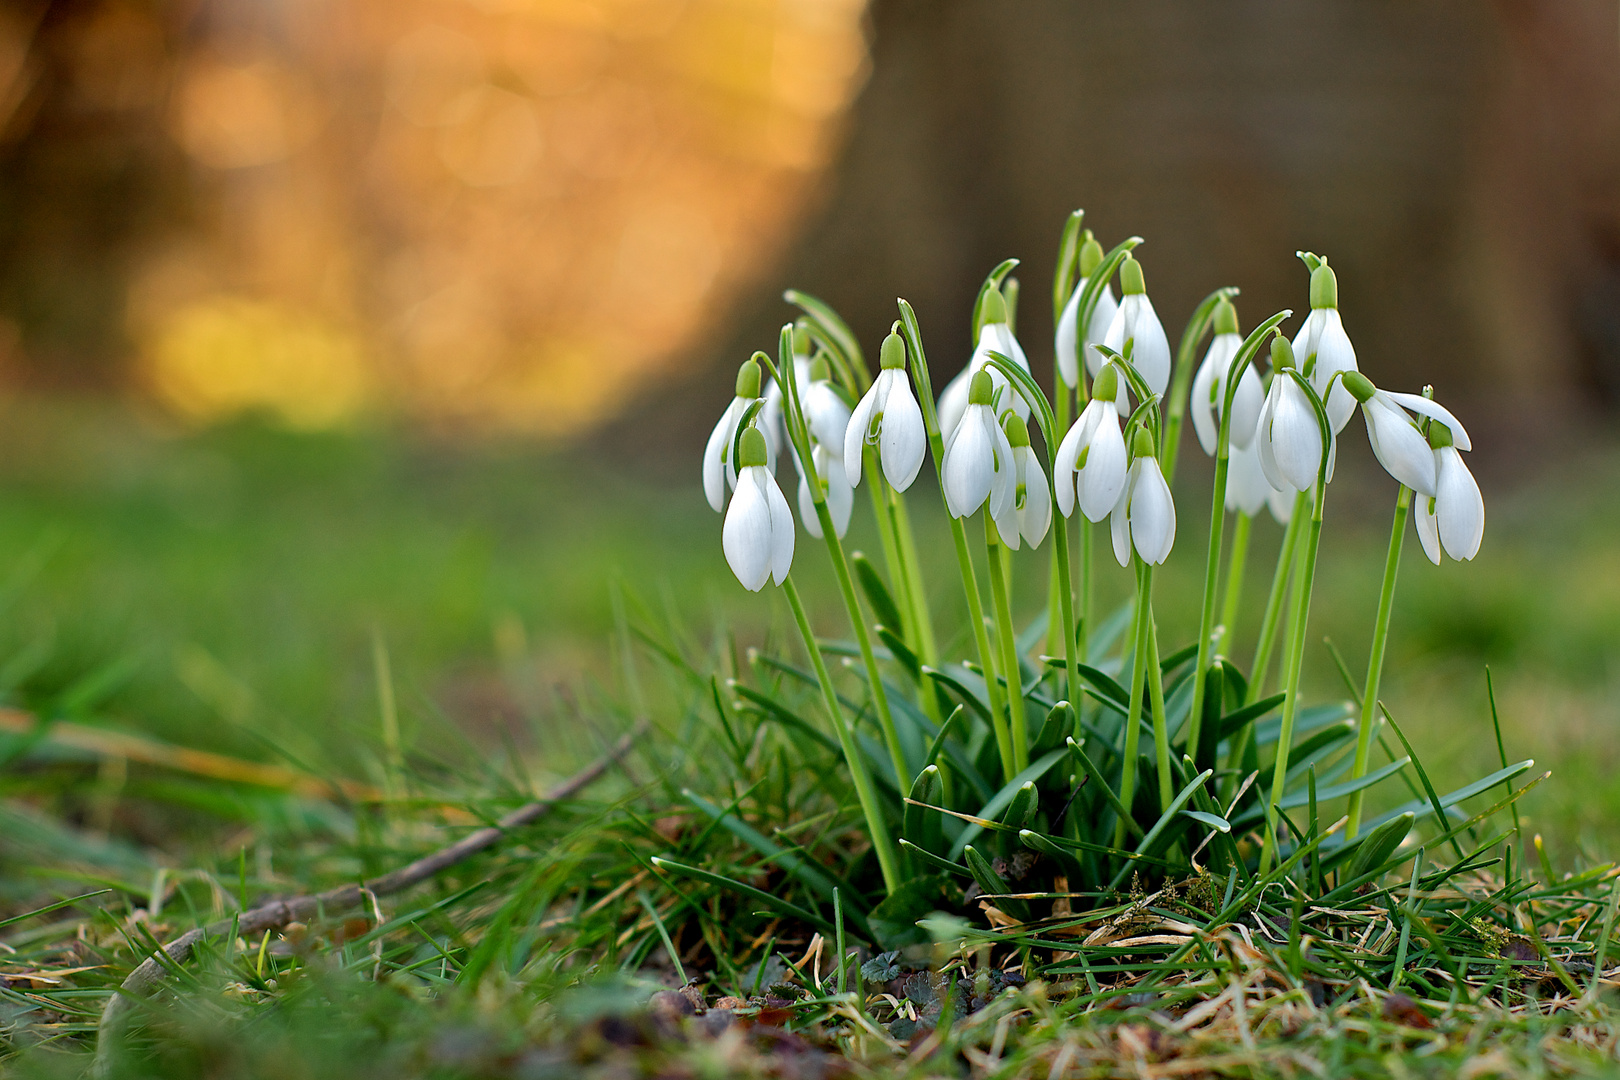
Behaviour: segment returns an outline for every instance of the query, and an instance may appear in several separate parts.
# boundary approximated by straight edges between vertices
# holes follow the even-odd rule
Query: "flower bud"
[[[1120,278],[1122,295],[1145,294],[1145,282],[1140,265],[1131,254],[1127,253],[1120,268]]]
[[[1311,309],[1337,309],[1337,283],[1335,274],[1324,258],[1320,264],[1311,274],[1309,290],[1309,301]]]
[[[1100,243],[1096,240],[1092,231],[1088,229],[1083,232],[1084,240],[1079,253],[1079,272],[1081,277],[1089,279],[1103,261],[1104,253]]]
[[[1015,412],[1009,411],[1003,419],[1003,428],[1010,444],[1014,448],[1030,446],[1030,440],[1026,424],[1019,418]]]
[[[903,340],[898,333],[892,332],[883,340],[880,352],[880,361],[882,369],[886,370],[903,369],[906,364],[906,350]]]
[[[991,288],[985,292],[983,305],[981,310],[982,324],[986,326],[1008,322],[1007,306],[1005,300],[999,289]]]
[[[752,466],[764,466],[767,462],[767,449],[763,434],[758,428],[751,426],[743,432],[739,442],[738,459],[739,468],[746,468]]]
[[[826,381],[831,378],[831,371],[829,362],[824,354],[818,354],[812,363],[809,370],[811,382]]]
[[[1156,457],[1156,453],[1152,434],[1144,427],[1138,427],[1133,436],[1132,447],[1132,458]]]
[[[735,393],[737,397],[750,399],[760,397],[762,375],[760,366],[756,360],[751,357],[740,366],[735,385]]]
[[[812,343],[809,327],[800,322],[794,326],[792,333],[792,348],[795,356],[807,356],[811,353]]]
[[[1096,399],[1113,401],[1118,399],[1118,385],[1119,375],[1114,365],[1110,363],[1100,371],[1093,382],[1091,396]]]
[[[969,405],[991,405],[993,397],[993,383],[989,372],[985,370],[980,370],[973,375],[970,385],[969,396]]]
[[[1271,346],[1271,364],[1274,371],[1278,371],[1296,366],[1293,350],[1287,338],[1278,333],[1273,338]]]
[[[1431,422],[1429,426],[1428,437],[1429,444],[1433,449],[1437,450],[1454,445],[1454,437],[1449,427],[1445,423]]]
[[[1357,401],[1364,404],[1370,400],[1376,391],[1375,385],[1358,371],[1351,370],[1344,373],[1341,378],[1342,385],[1354,396]]]
[[[1234,334],[1239,333],[1239,322],[1235,308],[1227,298],[1223,297],[1218,301],[1213,314],[1213,333],[1217,335],[1230,333]]]

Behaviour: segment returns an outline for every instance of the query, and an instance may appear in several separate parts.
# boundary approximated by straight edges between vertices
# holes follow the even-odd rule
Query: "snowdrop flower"
[[[834,524],[835,533],[841,539],[847,531],[853,509],[853,492],[842,463],[825,445],[817,444],[812,451],[812,458],[818,483],[822,485],[823,495]],[[809,478],[804,470],[800,470],[798,502],[801,519],[807,532],[817,539],[822,539],[824,534],[815,506]]]
[[[970,387],[968,403],[959,422],[946,444],[941,472],[946,505],[952,516],[964,519],[988,502],[992,519],[1004,515],[1015,496],[1012,448],[993,410],[992,401],[993,391],[991,374],[985,370],[974,374]]]
[[[905,345],[900,336],[892,331],[881,345],[881,371],[855,409],[847,425],[843,446],[843,462],[849,488],[858,487],[862,474],[864,445],[876,446],[884,475],[894,490],[904,492],[914,481],[924,460],[927,438],[921,411],[907,378]]]
[[[1163,394],[1169,382],[1171,357],[1168,341],[1161,323],[1145,291],[1145,284],[1140,264],[1128,253],[1120,268],[1122,298],[1105,334],[1103,345],[1119,353],[1123,353],[1125,342],[1134,338],[1132,363],[1155,394]],[[1088,366],[1092,353],[1088,349]]]
[[[1292,351],[1286,339],[1278,335],[1272,342],[1272,374],[1270,387],[1260,411],[1257,429],[1258,455],[1265,478],[1278,491],[1307,491],[1316,484],[1322,461],[1322,433],[1315,410],[1305,392],[1288,372],[1294,362]]]
[[[1237,512],[1252,517],[1268,504],[1269,498],[1274,492],[1260,465],[1258,448],[1252,441],[1245,447],[1233,446],[1230,453],[1225,501],[1226,511]]]
[[[1132,545],[1145,563],[1152,565],[1163,564],[1173,547],[1176,524],[1175,511],[1171,493],[1154,452],[1152,436],[1143,428],[1137,428],[1134,438],[1134,459],[1130,467],[1127,483],[1112,511],[1111,534],[1115,556],[1121,566],[1129,566]]]
[[[1048,531],[1051,521],[1051,494],[1043,471],[1031,447],[1026,422],[1009,412],[1004,416],[1003,429],[1011,449],[1012,497],[1005,502],[1002,513],[993,516],[997,530],[1005,546],[1012,550],[1019,550],[1021,539],[1033,547],[1038,546]]]
[[[737,377],[735,396],[715,425],[704,451],[702,472],[705,494],[710,505],[717,513],[724,509],[725,493],[728,487],[735,487],[737,479],[735,463],[729,459],[739,420],[748,407],[760,397],[761,370],[758,362],[751,358],[741,366]],[[767,442],[767,467],[774,467],[773,447]]]
[[[1293,353],[1302,365],[1301,371],[1309,379],[1318,396],[1323,398],[1329,420],[1335,434],[1342,430],[1354,410],[1355,400],[1342,383],[1328,392],[1329,384],[1336,373],[1358,370],[1354,348],[1344,330],[1337,307],[1337,277],[1324,259],[1311,274],[1309,296],[1312,310],[1292,342]]]
[[[1194,427],[1200,444],[1207,455],[1215,456],[1229,372],[1242,343],[1235,307],[1223,297],[1216,306],[1213,320],[1214,336],[1192,384],[1190,403]],[[1247,448],[1252,442],[1265,392],[1252,364],[1244,369],[1233,398],[1230,444],[1233,449]]]
[[[1055,492],[1059,510],[1066,517],[1072,516],[1077,501],[1086,518],[1093,522],[1100,521],[1111,512],[1125,486],[1127,475],[1127,454],[1121,430],[1119,408],[1123,401],[1124,382],[1116,366],[1111,363],[1100,371],[1093,383],[1091,400],[1060,443],[1054,463]]]
[[[772,380],[765,390],[765,399],[760,427],[766,438],[773,465],[778,447],[787,442],[784,418],[785,397],[783,389],[779,382]],[[811,383],[812,353],[813,344],[808,328],[801,324],[794,327],[792,335],[792,363],[796,387],[802,402],[808,392]]]
[[[723,549],[728,562],[741,584],[750,591],[759,591],[769,579],[780,585],[785,581],[791,566],[794,544],[794,529],[791,511],[767,464],[767,446],[765,438],[758,428],[750,427],[743,434],[739,444],[738,462],[740,466],[736,488],[725,518],[722,535]]]
[[[1390,475],[1422,496],[1435,496],[1436,462],[1434,451],[1412,417],[1389,393],[1379,390],[1362,374],[1352,371],[1346,373],[1342,381],[1349,393],[1360,403],[1371,447],[1378,461]]]
[[[1060,374],[1066,384],[1071,388],[1077,385],[1078,367],[1080,301],[1090,279],[1103,260],[1103,249],[1087,229],[1086,238],[1079,255],[1080,276],[1069,299],[1060,316],[1055,335],[1055,353]],[[1084,337],[1087,372],[1094,378],[1102,366],[1102,357],[1094,347],[1103,341],[1118,307],[1111,284],[1105,284],[1099,292]]]
[[[850,422],[850,409],[832,385],[829,365],[825,357],[818,357],[810,366],[808,386],[803,389],[800,404],[803,411],[812,453],[812,463],[816,482],[823,484],[829,509],[832,513],[837,536],[842,537],[847,529],[853,506],[853,494],[840,460]],[[803,465],[796,450],[791,457],[800,476],[799,501],[801,516],[807,531],[821,539],[822,532],[809,485],[811,473]]]
[[[1429,425],[1428,441],[1432,448],[1436,467],[1436,494],[1432,497],[1418,499],[1416,528],[1425,553],[1436,566],[1441,562],[1441,548],[1455,560],[1465,561],[1474,559],[1482,542],[1485,510],[1479,487],[1458,452],[1469,448],[1466,434],[1458,424],[1455,428],[1438,420]]]
[[[999,290],[992,289],[986,294],[979,340],[967,366],[950,381],[941,394],[938,405],[938,418],[942,437],[948,441],[962,418],[968,405],[970,386],[975,375],[982,370],[988,371],[992,380],[992,394],[994,405],[1004,411],[1013,408],[1023,420],[1029,417],[1029,406],[1020,393],[1009,385],[1004,375],[989,364],[989,352],[995,351],[1009,358],[1028,371],[1029,365],[1025,354],[1009,326],[1006,304]]]

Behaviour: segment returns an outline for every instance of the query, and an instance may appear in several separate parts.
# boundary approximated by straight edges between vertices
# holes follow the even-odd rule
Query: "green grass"
[[[852,797],[802,762],[837,765],[773,739],[719,734],[698,681],[636,645],[630,681],[612,598],[622,584],[632,625],[693,662],[748,674],[750,646],[801,660],[784,603],[738,589],[719,552],[719,518],[704,507],[693,467],[641,479],[522,445],[470,446],[398,434],[295,436],[247,423],[189,436],[102,406],[30,403],[10,406],[0,444],[0,686],[11,703],[39,713],[382,785],[390,782],[373,648],[384,642],[399,703],[409,799],[361,807],[96,759],[10,738],[4,744],[0,895],[13,915],[74,893],[111,889],[77,907],[6,926],[0,1007],[17,1070],[68,1075],[84,1069],[96,1015],[148,930],[160,938],[259,897],[321,889],[387,870],[506,810],[595,753],[643,704],[658,728],[620,774],[502,849],[382,907],[390,923],[373,941],[272,940],[261,971],[258,942],[222,943],[171,980],[178,992],[150,1011],[119,1069],[130,1075],[283,1075],[294,1060],[318,1075],[546,1075],[670,1059],[699,1072],[769,1072],[783,1053],[725,1041],[654,1052],[668,1037],[635,1011],[669,961],[643,894],[716,989],[751,990],[768,955],[803,953],[808,939],[712,889],[663,883],[635,861],[661,853],[785,888],[732,829],[718,828],[682,788],[825,853],[861,850]],[[1520,802],[1526,834],[1540,832],[1559,872],[1596,866],[1620,845],[1620,780],[1614,779],[1612,645],[1620,628],[1620,509],[1584,493],[1614,489],[1616,458],[1599,452],[1566,476],[1491,499],[1486,547],[1473,565],[1432,567],[1408,544],[1383,695],[1442,792],[1497,767],[1482,665],[1492,664],[1509,760],[1532,757],[1556,774]],[[1416,1004],[1429,1028],[1335,982],[1317,1004],[1308,958],[1265,939],[1244,1015],[1219,1014],[1195,1031],[1175,1031],[1175,1003],[1158,1000],[1082,1017],[1102,1001],[1079,974],[1008,996],[952,1032],[954,1043],[914,1071],[934,1076],[948,1056],[990,1074],[1054,1064],[1211,1055],[1230,1071],[1280,1071],[1298,1053],[1340,1072],[1439,1074],[1490,1052],[1557,1072],[1605,1060],[1609,1015],[1595,1005],[1577,1026],[1545,1014],[1557,977],[1531,981],[1506,1012]],[[1337,481],[1329,506],[1312,637],[1332,636],[1360,680],[1387,531],[1386,492]],[[1603,915],[1595,882],[1557,888],[1542,880],[1541,931],[1567,963],[1589,963]],[[1445,921],[1443,897],[1429,897],[1431,966],[1478,957],[1477,983],[1489,983],[1502,943]],[[939,626],[961,625],[938,507],[913,498]],[[817,628],[836,638],[845,627],[822,552],[801,533],[798,563]],[[830,1001],[795,1021],[886,1062],[886,1041]],[[1192,595],[1201,577],[1201,543],[1190,511],[1157,594]],[[1016,608],[1031,618],[1044,592],[1045,551],[1018,562]],[[1311,699],[1345,693],[1324,649],[1305,664]],[[1160,604],[1167,642],[1191,636],[1197,611]],[[1258,524],[1250,578],[1266,576],[1277,529]],[[1027,1021],[991,1067],[999,1022],[1027,1006]],[[1123,599],[1130,581],[1100,550],[1106,598]],[[850,546],[877,550],[862,507]],[[1016,942],[967,954],[1016,963]],[[1481,896],[1501,886],[1499,866],[1468,886]],[[12,976],[84,967],[52,984]],[[1189,454],[1183,488],[1203,483]],[[1159,901],[1187,920],[1186,898]]]

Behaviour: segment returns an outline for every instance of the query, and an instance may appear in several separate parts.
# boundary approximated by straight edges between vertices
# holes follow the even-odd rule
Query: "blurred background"
[[[748,351],[774,343],[789,284],[833,302],[873,351],[903,294],[918,308],[940,384],[968,354],[968,308],[982,275],[1004,256],[1023,258],[1019,334],[1044,382],[1052,359],[1046,285],[1064,215],[1080,206],[1106,246],[1138,233],[1149,290],[1172,335],[1212,287],[1237,284],[1246,325],[1306,298],[1298,247],[1330,255],[1361,364],[1377,381],[1412,390],[1429,381],[1472,429],[1491,516],[1479,561],[1435,570],[1408,544],[1389,697],[1422,748],[1468,774],[1484,752],[1486,662],[1520,753],[1558,760],[1578,781],[1543,788],[1545,812],[1596,837],[1620,838],[1615,646],[1620,637],[1619,465],[1611,434],[1620,394],[1620,12],[1614,0],[1449,0],[1123,4],[1036,0],[10,0],[0,15],[0,692],[29,709],[248,755],[365,770],[377,732],[377,655],[390,656],[408,726],[485,747],[613,698],[612,596],[701,640],[724,618],[758,641],[784,614],[734,586],[696,482],[698,452]],[[1358,447],[1336,489],[1319,618],[1358,670],[1365,652],[1392,495]],[[107,804],[22,772],[4,789],[72,817]],[[1198,575],[1198,511],[1188,514],[1173,574]],[[1182,496],[1202,505],[1202,460],[1186,451]],[[1319,693],[1343,693],[1325,653],[1310,665]],[[175,793],[175,782],[135,771],[116,781]],[[121,826],[155,843],[164,831],[134,815]]]

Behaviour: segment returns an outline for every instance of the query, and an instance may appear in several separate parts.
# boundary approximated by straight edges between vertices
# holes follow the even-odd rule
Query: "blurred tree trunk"
[[[736,365],[754,348],[774,349],[775,329],[794,314],[778,297],[789,284],[822,296],[842,312],[873,351],[905,295],[919,311],[937,387],[966,361],[968,305],[982,275],[1004,256],[1023,258],[1019,334],[1039,372],[1050,367],[1050,277],[1058,230],[1067,211],[1082,206],[1105,246],[1137,232],[1150,293],[1173,339],[1196,302],[1217,285],[1238,284],[1245,326],[1282,307],[1306,308],[1306,272],[1293,254],[1300,247],[1329,255],[1340,276],[1342,309],[1363,366],[1375,379],[1413,390],[1427,382],[1479,424],[1538,430],[1590,385],[1592,341],[1620,374],[1619,307],[1581,283],[1601,278],[1605,234],[1611,291],[1620,247],[1615,192],[1620,33],[1613,3],[1600,0],[1511,0],[1297,4],[1274,0],[1212,5],[1190,0],[1144,5],[1038,0],[876,0],[870,11],[873,64],[824,200],[782,262],[736,309],[736,317],[684,379],[658,388],[610,436],[633,447],[693,447],[670,462],[695,466],[695,449],[727,398]]]

